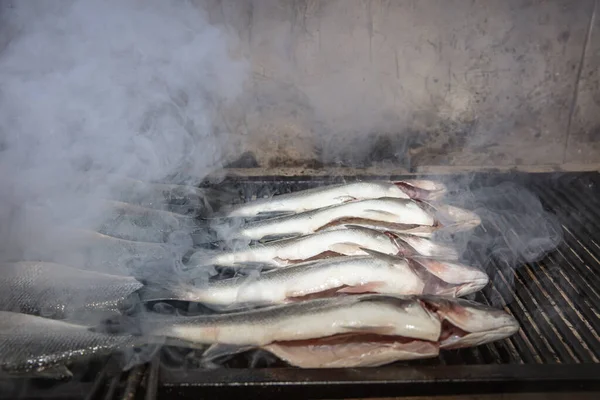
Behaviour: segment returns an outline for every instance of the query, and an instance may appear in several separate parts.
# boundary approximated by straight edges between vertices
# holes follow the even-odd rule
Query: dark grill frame
[[[168,369],[157,358],[148,366],[140,366],[128,374],[110,378],[106,367],[93,382],[76,382],[59,384],[49,390],[37,390],[29,387],[21,394],[22,398],[82,398],[84,394],[89,398],[166,398],[228,398],[239,395],[252,398],[273,398],[283,396],[290,398],[341,398],[519,392],[582,391],[600,390],[600,213],[600,173],[531,174],[516,173],[512,174],[474,174],[473,182],[491,186],[506,180],[519,183],[539,195],[544,207],[555,213],[563,226],[564,241],[556,250],[538,262],[525,264],[514,272],[514,289],[508,285],[510,278],[499,265],[494,265],[497,271],[493,284],[474,298],[478,301],[489,303],[492,297],[500,298],[509,303],[505,308],[521,322],[521,330],[509,339],[472,349],[444,352],[440,358],[371,369],[305,370],[291,368],[279,368],[195,370]],[[320,183],[331,183],[332,180],[282,177],[230,178],[220,185],[241,185],[241,195],[248,198],[257,194],[257,187],[278,186],[280,190],[297,190]],[[376,179],[380,177],[352,177],[347,179]],[[400,175],[391,179],[407,178]]]

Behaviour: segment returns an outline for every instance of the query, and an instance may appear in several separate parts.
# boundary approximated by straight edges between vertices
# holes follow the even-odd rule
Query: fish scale
[[[110,335],[92,332],[85,326],[24,314],[0,311],[0,367],[3,372],[16,375],[38,375],[57,378],[70,376],[70,372],[66,368],[66,364],[95,356],[110,354],[117,350],[132,347],[140,341],[129,335]]]
[[[62,317],[67,314],[80,310],[93,310],[114,311],[123,305],[131,294],[140,289],[143,285],[132,277],[112,275],[82,270],[59,264],[44,262],[17,262],[0,264],[0,310],[9,311],[18,311],[37,314],[42,313]]]

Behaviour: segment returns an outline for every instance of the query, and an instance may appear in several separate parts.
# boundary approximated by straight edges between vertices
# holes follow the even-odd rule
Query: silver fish
[[[69,363],[88,359],[94,356],[107,355],[116,351],[134,347],[140,340],[128,335],[109,335],[90,331],[87,327],[70,323],[24,314],[0,311],[0,371],[9,376],[35,376],[51,378],[66,378],[72,375],[67,367]]]
[[[324,186],[291,193],[278,195],[268,199],[261,199],[224,209],[220,214],[230,217],[250,217],[273,213],[293,213],[302,212],[358,200],[373,199],[385,197],[405,199],[413,198],[427,200],[437,199],[446,192],[446,188],[442,183],[424,180],[403,180],[394,182],[386,181],[356,182],[345,184]]]
[[[143,335],[158,337],[165,337],[195,344],[222,344],[227,345],[260,347],[277,342],[316,339],[343,334],[370,334],[402,337],[437,342],[441,331],[440,321],[434,314],[428,311],[415,298],[406,298],[372,295],[336,297],[335,298],[311,300],[250,310],[241,312],[190,317],[163,315],[146,315],[138,321]]]
[[[361,248],[365,248],[388,254],[409,256],[417,254],[452,259],[459,258],[456,250],[450,247],[439,244],[427,239],[408,235],[386,233],[358,226],[342,226],[331,230],[289,239],[273,241],[238,250],[222,251],[210,251],[204,250],[198,251],[191,255],[187,264],[195,267],[212,265],[235,266],[246,263],[259,263],[274,267],[281,267],[308,260],[335,255],[353,256],[366,254]]]
[[[450,348],[449,341],[462,346],[482,344],[507,337],[519,328],[516,320],[499,310],[469,301],[428,296],[396,296],[368,294],[337,298],[311,300],[236,313],[197,317],[162,316],[143,321],[142,326],[146,334],[165,336],[194,344],[213,344],[203,355],[207,360],[253,348],[261,348],[271,352],[293,365],[309,368],[376,366],[396,361],[436,356],[439,348]],[[476,321],[464,321],[476,313]],[[460,317],[461,312],[468,318]]]
[[[131,294],[140,289],[143,285],[132,277],[118,276],[82,270],[59,264],[46,262],[16,262],[0,264],[0,310],[40,314],[57,318],[68,317],[78,311],[100,310],[105,311],[116,311],[125,304]]]
[[[510,337],[520,329],[517,319],[504,311],[465,299],[447,299],[439,297],[432,297],[424,296],[422,299],[431,310],[436,312],[441,321],[446,322],[447,327],[442,333],[440,340],[440,349],[453,349],[476,346]]]
[[[343,293],[379,293],[395,295],[428,294],[441,294],[451,296],[465,295],[481,289],[488,283],[488,276],[478,269],[455,263],[444,262],[426,258],[407,259],[363,249],[369,255],[349,257],[337,257],[301,263],[288,267],[265,272],[256,277],[241,277],[215,281],[207,286],[197,287],[183,285],[165,292],[149,290],[142,298],[146,301],[155,300],[185,300],[215,305],[236,306],[247,304],[273,304],[300,300],[307,297],[325,297]]]
[[[370,219],[359,216],[347,217],[332,221],[326,226],[320,229],[322,231],[333,230],[337,229],[339,225],[348,225],[359,226],[379,231],[401,235],[409,235],[413,237],[434,238],[436,234],[443,232],[452,233],[460,232],[470,230],[480,225],[481,221],[480,217],[474,212],[457,207],[444,204],[431,204],[420,200],[419,205],[431,215],[437,221],[432,225],[426,225],[399,223],[388,220],[387,221]]]
[[[248,222],[237,231],[233,233],[234,237],[258,240],[267,237],[278,237],[310,234],[337,225],[353,224],[360,225],[354,222],[355,218],[370,221],[379,221],[397,224],[434,226],[436,222],[435,217],[418,203],[412,200],[389,198],[381,198],[352,202],[287,216],[278,217],[264,220]]]

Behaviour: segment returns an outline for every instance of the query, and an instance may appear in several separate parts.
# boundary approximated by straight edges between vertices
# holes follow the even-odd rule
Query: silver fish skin
[[[90,331],[87,327],[70,323],[25,314],[0,311],[0,372],[9,376],[37,376],[60,379],[70,377],[71,373],[67,368],[67,364],[75,361],[86,360],[91,357],[110,354],[115,351],[133,347],[138,344],[138,339],[128,335],[109,335]]]
[[[260,199],[225,209],[220,215],[225,215],[229,217],[253,217],[261,214],[276,213],[297,213],[340,204],[350,201],[381,198],[385,197],[405,199],[411,198],[432,200],[440,197],[446,192],[446,188],[442,183],[423,180],[404,180],[395,182],[385,181],[356,182],[345,184],[323,186],[296,192],[278,195],[268,199]]]
[[[324,253],[335,253],[348,256],[367,255],[361,248],[367,248],[388,254],[398,254],[400,250],[399,242],[382,232],[360,227],[341,227],[334,230],[307,235],[295,238],[273,241],[239,250],[225,251],[199,251],[190,256],[188,266],[206,266],[210,265],[233,266],[245,263],[259,263],[274,267],[282,267],[318,256]]]
[[[331,224],[349,219],[360,218],[366,220],[381,221],[399,224],[421,225],[432,226],[436,223],[435,217],[413,200],[389,198],[379,198],[348,203],[287,216],[249,222],[242,226],[238,231],[233,233],[234,237],[259,240],[265,237],[274,236],[282,236],[305,235],[325,229]]]
[[[143,286],[140,282],[131,277],[112,275],[82,270],[59,264],[46,262],[16,262],[0,264],[0,310],[40,314],[57,318],[67,317],[78,311],[96,310],[101,311],[117,311],[127,301],[128,297]]]
[[[335,230],[341,225],[346,225],[359,226],[383,232],[393,233],[400,236],[409,235],[412,237],[433,238],[440,232],[451,233],[463,232],[474,229],[481,224],[481,218],[474,212],[457,207],[443,204],[436,204],[420,201],[419,205],[431,215],[435,221],[434,225],[398,223],[390,220],[379,220],[369,219],[361,216],[349,217],[332,221],[326,226],[320,229],[322,231]]]
[[[155,315],[147,315],[139,321],[142,333],[149,336],[169,338],[196,344],[214,344],[261,347],[276,342],[315,339],[350,333],[394,336],[431,341],[437,341],[441,331],[440,319],[424,308],[417,299],[375,295],[359,295],[336,298],[309,300],[300,302],[262,308],[241,312],[194,317]]]
[[[56,228],[54,237],[47,237],[44,242],[31,251],[32,259],[48,261],[77,267],[77,268],[119,275],[127,276],[136,272],[146,270],[151,263],[169,265],[173,259],[173,246],[163,243],[155,243],[125,240],[85,229],[63,228]]]
[[[197,267],[215,265],[236,267],[241,266],[245,263],[259,263],[273,267],[284,267],[316,257],[324,257],[328,254],[352,256],[368,254],[362,248],[374,250],[385,254],[410,256],[415,255],[422,255],[447,259],[457,259],[458,255],[455,249],[435,242],[428,239],[410,235],[392,234],[358,226],[341,226],[334,229],[289,239],[278,240],[251,246],[245,249],[225,251],[213,251],[201,250],[191,255],[187,265]]]
[[[423,296],[422,300],[426,306],[436,312],[441,321],[447,321],[453,328],[445,328],[440,338],[440,349],[453,349],[477,346],[510,337],[520,329],[518,321],[507,312],[465,299],[450,299],[441,297]]]
[[[162,210],[154,209],[141,206],[134,204],[110,200],[101,200],[102,213],[101,215],[105,217],[98,229],[98,231],[117,237],[128,240],[147,242],[161,243],[165,242],[169,234],[182,231],[187,232],[198,227],[193,217]]]
[[[488,276],[479,269],[457,263],[422,257],[407,258],[393,256],[367,249],[362,249],[368,255],[348,257],[335,257],[301,263],[286,267],[265,272],[256,277],[239,277],[216,281],[205,286],[198,287],[181,285],[164,292],[158,291],[153,295],[152,291],[141,298],[145,301],[164,300],[183,300],[223,306],[239,306],[245,304],[275,304],[298,300],[306,296],[321,297],[334,296],[341,293],[379,293],[393,295],[429,294],[433,295],[462,296],[480,290],[488,283]]]
[[[422,294],[426,284],[413,270],[406,259],[397,257],[386,259],[369,255],[349,257],[337,257],[301,263],[288,267],[264,272],[257,276],[231,278],[214,282],[206,286],[187,288],[183,286],[172,291],[175,299],[200,302],[207,304],[228,306],[251,303],[256,304],[275,304],[299,300],[303,297],[331,292],[330,296],[336,293],[385,293],[399,295]],[[157,298],[145,300],[159,300]]]

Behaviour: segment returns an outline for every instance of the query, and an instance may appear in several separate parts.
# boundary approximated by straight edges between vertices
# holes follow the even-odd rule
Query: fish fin
[[[360,247],[360,249],[369,255],[373,257],[378,258],[390,263],[394,263],[397,262],[400,257],[391,255],[374,250],[362,247]]]
[[[202,355],[203,361],[212,361],[219,358],[236,355],[254,348],[254,346],[248,346],[221,344],[216,343],[210,346]]]
[[[355,229],[373,232],[381,233],[383,231],[380,231],[370,228],[356,224],[345,224],[335,228],[338,228]]]
[[[342,242],[340,243],[336,243],[329,246],[329,250],[333,252],[345,255],[355,255],[360,249],[361,251],[360,246],[354,243],[346,242]]]
[[[73,375],[71,371],[64,365],[60,364],[62,365],[57,365],[43,369],[43,370],[32,373],[36,377],[52,379],[63,380],[71,379]]]
[[[342,196],[335,197],[335,199],[344,203],[350,202],[352,201],[356,201],[357,199],[357,198],[352,196],[346,195]]]
[[[386,283],[382,281],[375,281],[364,284],[358,285],[345,287],[337,291],[337,293],[376,293],[379,288],[383,287]]]
[[[302,233],[289,233],[291,234],[281,235],[268,235],[263,237],[259,240],[256,242],[261,243],[270,242],[278,240],[287,239],[302,235],[300,234]]]
[[[272,218],[292,215],[296,212],[292,211],[264,211],[262,212],[257,212],[256,216],[261,218],[265,217],[266,218]]]

